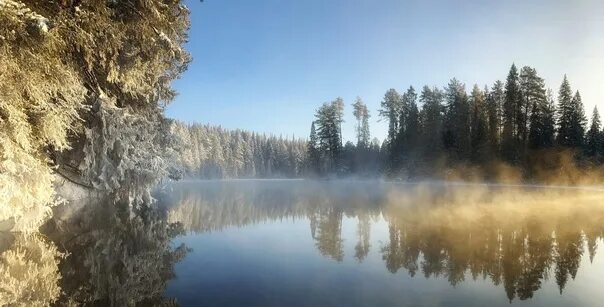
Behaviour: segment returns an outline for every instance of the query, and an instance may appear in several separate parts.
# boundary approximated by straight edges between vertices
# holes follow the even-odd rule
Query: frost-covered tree
[[[118,201],[112,207],[93,202],[84,205],[66,215],[56,219],[44,227],[44,233],[67,252],[59,267],[62,278],[60,296],[57,304],[61,306],[163,306],[162,303],[173,302],[164,297],[167,282],[174,277],[174,265],[186,256],[188,249],[184,244],[174,245],[172,240],[185,232],[181,224],[168,222],[165,213],[156,207],[144,205],[134,208],[127,202]],[[101,200],[113,202],[112,198]]]
[[[220,127],[198,124],[187,125],[179,122],[172,124],[176,135],[176,151],[172,162],[173,168],[179,170],[187,178],[258,178],[283,177],[294,177],[301,176],[307,162],[308,146],[306,141],[294,138],[288,139],[281,137],[263,135],[242,130],[228,130]]]
[[[59,262],[65,255],[59,252],[56,246],[40,234],[35,233],[31,234],[17,234],[10,246],[0,246],[7,249],[0,252],[0,306],[47,306],[56,302],[61,294],[61,289],[60,285],[61,275],[59,271]]]
[[[151,184],[167,173],[166,157],[170,155],[169,148],[168,124],[162,114],[163,106],[176,96],[169,83],[185,69],[190,57],[181,47],[185,43],[188,26],[188,10],[178,1],[145,0],[125,1],[53,1],[5,0],[0,2],[0,131],[0,219],[16,218],[17,229],[34,230],[49,213],[48,207],[55,197],[53,190],[53,170],[88,186],[108,192],[120,190],[123,197],[144,200],[150,196],[138,187]]]

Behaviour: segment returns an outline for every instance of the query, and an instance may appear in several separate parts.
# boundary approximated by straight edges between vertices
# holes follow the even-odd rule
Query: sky
[[[449,1],[341,0],[189,0],[185,2],[191,11],[191,27],[186,47],[194,59],[188,69],[173,85],[180,95],[166,109],[167,116],[189,123],[196,122],[286,136],[307,137],[315,110],[324,102],[342,97],[347,104],[343,134],[344,140],[354,140],[354,119],[351,105],[358,95],[367,104],[372,116],[370,122],[372,136],[383,140],[386,134],[387,123],[377,115],[384,92],[393,87],[401,93],[411,85],[418,89],[426,85],[444,87],[453,76],[464,82],[469,93],[474,84],[490,86],[496,80],[505,80],[511,64],[533,66],[556,93],[565,73],[568,77],[572,88],[581,92],[587,117],[591,117],[594,106],[604,111],[604,1],[596,0],[523,0],[492,1],[480,0]]]

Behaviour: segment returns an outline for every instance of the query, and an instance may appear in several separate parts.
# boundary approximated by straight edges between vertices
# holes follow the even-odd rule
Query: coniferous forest
[[[560,180],[577,181],[579,172],[597,170],[604,155],[604,136],[597,108],[594,109],[588,125],[580,93],[572,90],[569,80],[565,76],[557,92],[547,89],[544,81],[534,68],[528,66],[518,69],[513,63],[504,82],[498,80],[491,86],[480,87],[476,84],[469,91],[465,84],[454,78],[443,88],[425,86],[417,91],[412,85],[401,94],[395,89],[389,89],[382,98],[379,116],[388,122],[388,132],[380,147],[375,140],[370,142],[368,119],[370,115],[365,105],[359,97],[352,105],[356,122],[356,144],[348,142],[343,146],[341,141],[344,103],[340,97],[318,108],[311,129],[308,147],[307,174],[318,176],[369,174],[383,174],[390,178],[407,179],[429,178],[497,181],[516,180],[547,181],[555,176]],[[371,171],[367,172],[368,162]]]
[[[177,177],[210,179],[231,178],[291,178],[303,176],[306,154],[306,141],[301,139],[277,137],[240,130],[229,130],[213,126],[197,124],[186,125],[179,123],[175,123],[172,131],[178,142],[174,173]]]

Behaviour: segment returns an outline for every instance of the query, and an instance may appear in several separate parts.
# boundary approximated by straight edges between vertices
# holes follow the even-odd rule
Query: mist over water
[[[192,252],[174,268],[177,278],[169,282],[166,294],[185,305],[235,306],[243,304],[247,306],[324,306],[477,305],[568,305],[573,304],[592,305],[604,298],[594,286],[603,280],[604,264],[598,253],[604,222],[603,192],[597,188],[470,184],[433,182],[409,184],[374,181],[324,181],[290,180],[277,181],[236,180],[232,181],[193,181],[174,185],[162,200],[168,211],[167,218],[170,223],[181,223],[187,235],[175,240],[192,248]]]
[[[603,192],[593,187],[549,187],[434,182],[412,183],[343,180],[327,181],[301,180],[227,180],[223,181],[189,181],[172,184],[158,195],[158,206],[133,207],[107,199],[57,208],[51,221],[45,224],[39,234],[0,233],[0,304],[50,305],[157,306],[370,306],[499,306],[517,305],[566,306],[570,305],[597,306],[604,298],[600,286],[604,280],[604,259],[599,248],[602,244],[604,219]]]

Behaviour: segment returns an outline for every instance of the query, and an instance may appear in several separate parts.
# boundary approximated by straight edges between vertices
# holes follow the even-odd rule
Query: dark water
[[[604,300],[604,259],[598,252],[604,230],[604,193],[592,190],[529,188],[428,184],[411,185],[389,183],[340,181],[270,181],[215,181],[178,183],[159,196],[159,208],[128,208],[120,205],[96,204],[64,209],[44,228],[43,235],[18,235],[4,240],[0,270],[0,291],[20,287],[32,292],[30,304],[56,301],[56,305],[231,306],[504,306],[511,305],[566,306],[599,306]],[[23,274],[15,283],[2,276],[2,272],[22,265],[6,256],[13,251],[27,251],[28,267],[36,273]]]

